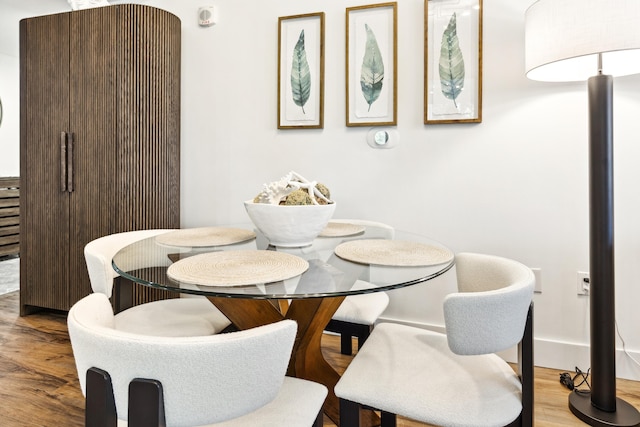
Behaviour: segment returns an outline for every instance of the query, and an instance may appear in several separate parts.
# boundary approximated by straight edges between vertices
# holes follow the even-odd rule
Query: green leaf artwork
[[[452,100],[456,109],[458,106],[456,100],[464,88],[465,70],[464,61],[457,34],[456,14],[454,13],[450,19],[447,28],[443,31],[439,63],[439,72],[442,92],[445,97]]]
[[[383,86],[384,72],[384,65],[380,50],[374,33],[366,23],[365,28],[367,36],[365,48],[365,52],[362,64],[360,81],[362,93],[368,105],[368,111],[370,111],[371,106],[379,97]]]
[[[293,51],[291,73],[292,98],[295,104],[301,107],[304,115],[305,113],[304,106],[310,97],[311,87],[311,75],[309,66],[306,55],[304,29],[303,29],[300,34],[297,42]]]

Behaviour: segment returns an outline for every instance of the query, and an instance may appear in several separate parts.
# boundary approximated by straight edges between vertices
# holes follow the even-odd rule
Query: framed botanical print
[[[325,16],[323,12],[291,16],[279,17],[278,45],[278,129],[286,129],[323,128],[324,108],[324,22]]]
[[[397,3],[393,2],[347,8],[346,13],[346,126],[385,126],[397,124]]]

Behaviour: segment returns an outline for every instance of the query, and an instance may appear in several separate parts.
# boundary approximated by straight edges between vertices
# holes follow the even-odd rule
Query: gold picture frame
[[[459,123],[482,123],[482,46],[483,22],[482,0],[425,0],[424,5],[425,32],[424,55],[424,124]]]
[[[346,126],[382,126],[397,125],[397,1],[363,6],[346,8]]]
[[[324,12],[279,17],[278,23],[278,81],[277,88],[278,92],[277,125],[278,129],[321,129],[324,125],[324,78],[325,16]]]

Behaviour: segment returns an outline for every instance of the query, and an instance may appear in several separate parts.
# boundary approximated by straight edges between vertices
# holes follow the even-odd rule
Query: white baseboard
[[[534,343],[534,362],[536,366],[568,371],[574,373],[576,367],[585,372],[590,368],[590,353],[588,345],[535,338]],[[618,378],[640,381],[640,366],[629,357],[622,349],[618,348],[616,352],[616,374]],[[385,317],[380,317],[377,322],[389,322],[403,324],[444,333],[444,326],[420,323]],[[517,358],[515,349],[499,353],[508,362],[515,362]],[[640,362],[640,352],[629,351],[630,356]]]

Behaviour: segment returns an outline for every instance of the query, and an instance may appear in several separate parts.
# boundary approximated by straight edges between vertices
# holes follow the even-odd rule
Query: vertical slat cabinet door
[[[180,64],[181,24],[179,18],[168,12],[148,6],[122,4],[120,8],[120,38],[118,57],[118,82],[120,95],[118,106],[118,170],[119,208],[118,225],[121,230],[149,228],[176,228],[180,226],[179,206],[180,192]]]
[[[117,27],[116,22],[118,5],[71,12],[70,22],[70,91],[71,127],[73,134],[72,188],[70,192],[70,229],[69,268],[70,282],[68,308],[81,298],[92,292],[84,257],[84,246],[91,240],[112,233],[114,229],[116,207],[119,203],[115,195],[116,155],[117,139],[116,106],[117,92],[116,75]]]
[[[69,131],[69,14],[59,14],[42,17],[25,19],[20,22],[20,161],[21,189],[20,204],[21,240],[20,284],[21,314],[27,314],[33,306],[57,309],[67,309],[69,279],[67,272],[69,213],[69,197],[65,187],[64,137],[61,133]]]
[[[149,228],[180,228],[180,88],[181,22],[175,15],[160,9],[142,5],[124,4],[120,6],[119,24],[118,77],[119,92],[118,107],[118,198],[120,205],[117,210],[118,229],[122,231]],[[174,293],[140,286],[134,288],[132,297],[134,304],[178,296]]]

